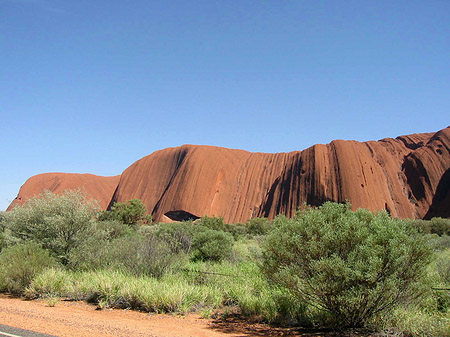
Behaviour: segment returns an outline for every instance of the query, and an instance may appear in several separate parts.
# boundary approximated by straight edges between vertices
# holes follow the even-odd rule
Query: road
[[[53,337],[55,336],[40,333],[28,330],[21,329],[8,326],[0,324],[0,337]]]

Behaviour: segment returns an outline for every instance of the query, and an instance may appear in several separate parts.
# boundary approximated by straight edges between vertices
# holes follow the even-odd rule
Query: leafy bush
[[[203,260],[220,261],[231,256],[234,239],[232,235],[229,233],[224,232],[203,227],[204,226],[197,226],[192,243],[192,255],[194,260]]]
[[[450,236],[450,219],[441,218],[439,217],[435,217],[430,220],[431,224],[431,233],[434,233],[440,236],[441,236],[445,235]]]
[[[436,234],[440,236],[446,235],[450,235],[450,219],[435,217],[430,220],[424,220],[418,219],[412,220],[408,220],[421,230],[424,234]]]
[[[22,206],[17,206],[11,211],[4,214],[4,224],[14,238],[20,242],[32,241],[42,245],[43,248],[50,250],[53,255],[60,259],[63,264],[67,264],[67,258],[70,251],[79,244],[81,235],[85,230],[91,226],[94,216],[97,211],[98,207],[97,203],[91,200],[87,201],[85,194],[79,191],[66,190],[62,195],[57,195],[47,191],[43,193],[38,197],[30,199]]]
[[[159,224],[156,230],[156,236],[160,239],[166,242],[172,252],[176,254],[183,252],[189,254],[191,249],[193,237],[194,237],[195,227],[189,220],[188,222],[174,223],[163,223]]]
[[[246,224],[247,228],[249,234],[256,235],[265,235],[271,228],[271,223],[267,218],[261,217],[263,218],[257,218],[249,219]]]
[[[431,246],[434,250],[438,252],[440,251],[444,251],[449,248],[450,248],[450,236],[443,234],[445,235],[440,236],[436,234],[426,234],[426,238],[427,238]]]
[[[69,252],[68,259],[68,265],[71,269],[80,270],[89,270],[110,267],[116,263],[112,261],[112,251],[116,249],[114,245],[120,245],[120,239],[124,237],[131,236],[136,233],[131,230],[129,226],[118,221],[110,220],[112,221],[106,221],[94,222],[90,228],[85,231],[80,239],[80,244]],[[119,249],[126,249],[126,247],[116,247]]]
[[[5,226],[4,227],[5,217],[6,212],[2,211],[0,211],[0,229],[1,233],[3,231]]]
[[[0,253],[7,245],[7,241],[6,243],[5,235],[3,231],[0,231]]]
[[[238,240],[246,237],[248,233],[246,225],[241,223],[233,224],[227,224],[229,223],[225,224],[225,231],[231,234],[235,240]]]
[[[69,266],[75,270],[86,270],[109,269],[125,271],[138,276],[144,275],[156,277],[160,277],[171,268],[176,266],[186,260],[185,255],[181,253],[177,254],[172,253],[167,244],[154,235],[142,236],[135,233],[109,240],[104,239],[99,239],[94,236],[86,241],[71,252],[69,262]]]
[[[50,256],[49,252],[45,250],[35,243],[29,242],[28,243],[16,245],[4,249],[0,255],[0,289],[8,291],[14,294],[21,294],[27,286],[29,286],[34,277],[49,267],[55,266],[56,264],[55,260]]]
[[[167,243],[154,236],[149,236],[139,240],[135,250],[136,254],[136,259],[131,263],[126,265],[131,272],[135,275],[148,275],[159,278],[165,274],[170,269],[178,266],[186,261],[186,255],[181,252],[179,253],[173,253]]]
[[[195,221],[195,224],[199,226],[203,226],[213,230],[224,231],[226,230],[226,226],[224,222],[223,217],[214,217],[204,216],[199,219]]]
[[[413,300],[420,294],[419,285],[425,276],[425,268],[430,261],[431,250],[424,236],[418,234],[416,229],[405,222],[390,218],[386,212],[373,214],[365,210],[351,211],[350,206],[328,202],[317,209],[298,210],[294,219],[290,219],[280,216],[274,220],[275,228],[270,232],[264,245],[265,250],[263,270],[272,281],[290,290],[297,297],[299,305],[307,303],[329,314],[337,326],[364,326],[376,315],[390,311],[400,303]]]
[[[132,199],[125,203],[118,202],[114,203],[109,211],[104,211],[100,212],[98,217],[100,221],[107,220],[116,220],[128,225],[133,226],[151,223],[152,219],[151,215],[146,215],[147,210],[145,206],[141,200],[137,199]]]
[[[207,223],[210,227],[201,225],[202,222],[185,222],[179,223],[159,224],[156,232],[156,236],[167,244],[172,253],[178,254],[182,252],[191,255],[194,260],[203,260],[220,261],[231,256],[234,240],[232,234],[219,230],[215,230],[210,228],[225,228],[222,218],[214,218],[204,217],[200,218]]]

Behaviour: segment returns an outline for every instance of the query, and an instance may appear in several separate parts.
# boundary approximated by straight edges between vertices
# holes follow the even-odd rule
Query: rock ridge
[[[246,151],[205,145],[186,145],[159,150],[136,161],[119,176],[114,177],[53,173],[34,176],[24,184],[10,207],[45,189],[59,193],[62,189],[83,187],[106,208],[116,202],[123,202],[136,198],[141,199],[156,221],[175,221],[199,217],[204,215],[224,217],[225,221],[233,223],[245,221],[250,218],[263,216],[272,218],[278,214],[292,215],[304,203],[315,206],[329,200],[339,202],[350,201],[354,209],[362,207],[372,210],[387,210],[393,217],[408,218],[430,218],[434,216],[450,216],[450,126],[435,133],[419,133],[374,141],[360,142],[349,140],[335,140],[328,144],[316,144],[302,151],[282,153],[254,153]]]

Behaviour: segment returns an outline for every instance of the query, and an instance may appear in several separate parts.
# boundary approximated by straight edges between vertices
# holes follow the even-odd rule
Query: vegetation
[[[48,249],[52,255],[59,259],[63,264],[67,264],[68,256],[71,250],[77,246],[81,241],[82,235],[92,224],[93,218],[98,210],[98,204],[92,200],[86,200],[85,194],[80,191],[75,191],[69,190],[60,195],[56,195],[48,191],[43,193],[40,197],[28,200],[26,204],[22,206],[16,207],[11,211],[4,214],[3,222],[6,230],[10,233],[12,242],[23,243],[30,241],[40,244],[44,249]]]
[[[400,304],[411,301],[420,295],[420,285],[424,283],[425,269],[431,259],[431,250],[425,238],[417,233],[414,228],[399,220],[391,219],[386,212],[374,214],[362,209],[352,213],[349,205],[327,202],[317,209],[309,209],[298,211],[293,219],[278,218],[275,223],[275,229],[269,234],[264,246],[265,250],[264,271],[271,280],[290,290],[298,299],[299,303],[307,303],[327,313],[339,325],[355,327],[366,326],[374,316],[391,311]]]
[[[3,250],[0,255],[0,290],[5,290],[14,294],[21,294],[31,283],[34,278],[47,268],[57,265],[56,264],[55,260],[50,256],[48,251],[41,248],[38,244],[31,242],[26,242],[28,243],[14,245]]]
[[[211,229],[202,226],[198,226],[192,240],[192,255],[194,260],[200,260],[205,261],[209,260],[214,261],[221,261],[231,256],[232,248],[234,240],[231,234],[218,230]]]
[[[98,217],[100,221],[111,220],[115,220],[127,225],[131,226],[135,226],[150,223],[153,221],[151,215],[146,214],[147,211],[145,206],[140,199],[132,199],[125,203],[120,203],[118,202],[114,203],[109,211],[100,212]]]
[[[178,223],[153,223],[146,214],[142,202],[136,200],[116,204],[108,211],[101,211],[80,192],[69,191],[59,196],[47,193],[9,212],[0,214],[0,290],[32,297],[45,298],[50,305],[63,298],[88,301],[103,307],[129,308],[151,312],[170,312],[183,313],[197,311],[206,316],[212,313],[237,314],[262,321],[307,326],[361,326],[378,330],[390,329],[408,336],[450,336],[450,291],[450,247],[445,219],[403,221],[392,219],[384,212],[374,214],[364,210],[351,211],[349,205],[327,203],[317,209],[307,208],[300,211],[291,219],[280,216],[271,221],[265,218],[254,218],[243,224],[226,224],[222,218],[203,217],[197,220]]]

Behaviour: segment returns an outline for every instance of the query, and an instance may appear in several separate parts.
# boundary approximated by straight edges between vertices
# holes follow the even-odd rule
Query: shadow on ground
[[[258,337],[266,336],[270,337],[279,336],[319,337],[379,337],[380,334],[357,329],[341,331],[336,331],[331,329],[319,328],[310,329],[306,328],[290,327],[284,327],[272,326],[267,324],[255,323],[246,321],[242,318],[232,317],[233,318],[217,319],[212,321],[211,329],[225,333],[236,335],[240,337]]]

